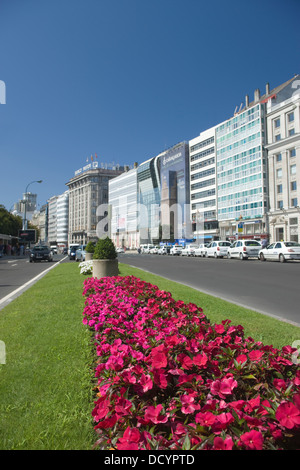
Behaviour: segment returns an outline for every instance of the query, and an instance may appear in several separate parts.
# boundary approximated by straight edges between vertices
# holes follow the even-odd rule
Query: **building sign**
[[[96,169],[98,168],[98,162],[92,162],[79,169],[75,171],[75,176],[89,170]]]

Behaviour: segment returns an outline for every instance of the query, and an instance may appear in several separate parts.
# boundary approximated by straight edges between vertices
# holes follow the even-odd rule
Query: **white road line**
[[[11,300],[11,298],[19,292],[26,288],[28,286],[36,281],[45,274],[52,269],[62,262],[63,260],[67,258],[68,257],[65,257],[50,267],[45,270],[41,273],[30,280],[0,300],[0,305]]]

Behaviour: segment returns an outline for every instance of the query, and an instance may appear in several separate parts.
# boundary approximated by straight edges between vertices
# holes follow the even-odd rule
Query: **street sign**
[[[19,237],[22,242],[36,242],[36,230],[34,229],[29,229],[27,230],[19,230]]]

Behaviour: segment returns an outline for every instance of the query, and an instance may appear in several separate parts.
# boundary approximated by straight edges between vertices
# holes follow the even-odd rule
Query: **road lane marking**
[[[37,281],[37,280],[59,264],[65,259],[67,258],[67,256],[57,262],[55,264],[43,271],[39,274],[9,294],[0,300],[0,306],[4,303],[13,300],[10,298],[14,296],[18,293],[27,287],[31,284]]]

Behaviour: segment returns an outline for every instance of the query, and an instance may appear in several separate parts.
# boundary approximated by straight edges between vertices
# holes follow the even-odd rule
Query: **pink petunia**
[[[293,428],[300,425],[300,411],[294,404],[290,402],[286,402],[279,405],[277,409],[275,414],[276,418],[280,423],[280,424],[288,429],[292,429]]]
[[[263,446],[263,437],[261,432],[254,430],[252,430],[252,431],[244,433],[240,438],[240,443],[244,445],[247,448],[251,450],[262,450]]]
[[[212,413],[208,411],[208,412],[203,413],[201,412],[197,413],[195,417],[195,422],[200,424],[202,426],[206,426],[208,427],[213,425],[216,421],[217,417]]]
[[[161,404],[160,404],[155,407],[156,406],[150,406],[146,408],[145,415],[145,420],[153,422],[154,424],[165,423],[168,421],[168,415],[164,415],[160,414],[163,408]]]
[[[233,391],[234,388],[237,387],[237,381],[235,380],[231,377],[227,378],[225,378],[221,380],[217,380],[212,382],[211,387],[211,392],[213,395],[217,395],[221,398],[226,398],[226,396],[231,395]]]
[[[232,450],[234,444],[232,438],[230,437],[225,438],[225,440],[224,440],[220,437],[215,437],[214,441],[214,445],[213,449],[216,450]]]
[[[262,351],[256,350],[252,350],[249,354],[249,359],[252,361],[259,361],[263,355],[265,353]]]
[[[122,438],[119,438],[117,444],[117,449],[120,450],[138,450],[138,444],[140,440],[141,436],[139,431],[137,428],[133,428],[127,427],[127,428],[124,433]]]
[[[190,393],[192,394],[184,395],[181,398],[182,407],[181,410],[184,414],[187,414],[194,413],[194,411],[199,409],[200,407],[201,406],[195,403],[195,398],[196,394],[194,393]]]

